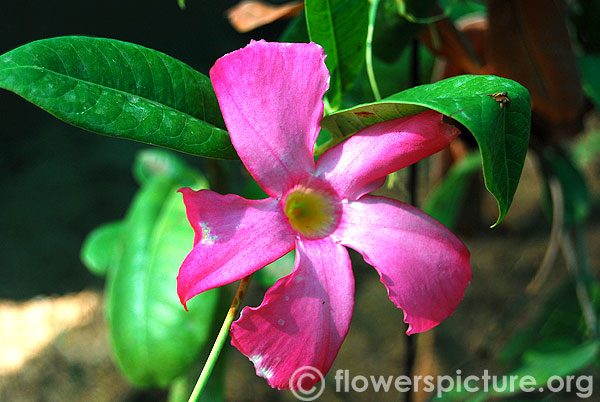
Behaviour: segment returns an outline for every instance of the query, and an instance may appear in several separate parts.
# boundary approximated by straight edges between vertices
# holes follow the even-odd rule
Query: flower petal
[[[297,182],[298,178],[314,171],[313,147],[319,131],[324,108],[322,98],[328,87],[329,73],[325,66],[323,49],[314,43],[304,44],[253,42],[244,48],[228,54],[218,60],[209,73],[233,144],[245,166],[267,194],[277,197]]]
[[[360,131],[342,143],[324,153],[317,163],[317,175],[329,181],[342,197],[352,200],[358,199],[363,195],[378,188],[382,183],[385,176],[427,157],[443,149],[459,134],[459,130],[455,127],[442,122],[442,115],[433,111],[427,111],[422,113],[375,124]]]
[[[345,248],[336,244],[329,238],[313,241],[297,240],[297,250],[294,271],[289,275],[281,279],[267,291],[263,303],[257,308],[244,308],[240,317],[231,327],[232,343],[255,364],[257,375],[264,377],[272,387],[280,389],[291,388],[309,390],[320,378],[305,376],[293,376],[294,372],[304,366],[312,366],[325,375],[331,366],[348,331],[353,308],[354,283],[349,256]],[[300,383],[293,383],[294,379],[301,379]]]
[[[345,204],[341,224],[332,236],[338,239],[343,244],[360,252],[368,263],[375,267],[388,291],[389,297],[396,306],[403,309],[405,316],[404,321],[409,324],[408,334],[425,331],[435,326],[452,314],[463,297],[465,289],[471,279],[469,252],[462,242],[444,226],[418,209],[395,200],[367,195],[356,201]]]
[[[227,284],[242,278],[252,273],[277,259],[293,249],[295,236],[281,209],[278,200],[270,198],[263,200],[247,200],[234,195],[223,196],[208,190],[194,191],[188,188],[179,189],[183,196],[188,218],[196,234],[195,246],[181,265],[177,279],[177,291],[183,305],[192,297],[209,289]]]

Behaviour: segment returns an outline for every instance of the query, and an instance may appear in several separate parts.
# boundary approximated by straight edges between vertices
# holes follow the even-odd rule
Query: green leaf
[[[230,142],[210,80],[184,63],[162,53],[137,45],[110,39],[72,36],[46,39],[27,44],[0,56],[0,87],[14,92],[60,119],[76,126],[96,133],[139,141],[205,157],[235,159],[237,155]]]
[[[575,283],[567,281],[549,295],[547,300],[539,309],[535,316],[520,325],[517,329],[512,332],[510,337],[497,355],[497,359],[504,364],[519,362],[522,356],[529,351],[545,352],[555,350],[557,344],[575,346],[584,342],[589,336],[587,325],[575,289]]]
[[[331,74],[330,85],[328,92],[329,103],[336,109],[340,106],[342,92],[348,89],[354,82],[363,65],[365,54],[364,50],[366,41],[368,25],[368,10],[369,6],[367,0],[305,0],[306,21],[310,40],[322,46],[327,56],[325,62]]]
[[[600,108],[600,76],[597,71],[600,71],[600,55],[586,55],[578,58],[579,66],[582,78],[584,89],[586,93],[595,104],[596,108]]]
[[[457,386],[462,379],[454,379],[454,388],[438,397],[434,398],[435,401],[453,401],[476,402],[495,400],[501,395],[506,396],[515,395],[525,391],[539,393],[540,389],[548,386],[548,381],[552,379],[551,384],[556,387],[560,384],[554,377],[565,377],[577,372],[589,365],[596,359],[600,345],[598,341],[590,341],[579,345],[560,350],[555,350],[544,353],[530,353],[525,356],[525,362],[522,366],[510,373],[488,377],[488,381],[483,384],[480,377],[478,381],[472,381],[470,386],[477,386],[480,391],[476,393],[470,393],[463,387]],[[581,376],[587,384],[580,384],[578,378],[577,383],[570,386],[573,391],[589,397],[593,388],[593,376]]]
[[[571,150],[571,155],[573,160],[580,169],[584,169],[588,165],[597,160],[600,155],[600,129],[592,129],[580,136],[574,144]]]
[[[399,56],[403,54],[425,25],[420,23],[411,22],[399,14],[399,2],[396,0],[383,0],[378,7],[374,31],[373,50],[376,57],[385,62],[392,63],[396,61]],[[418,18],[427,18],[431,15],[432,9],[436,2],[431,0],[421,0],[414,2],[409,2],[404,10]],[[407,80],[411,78],[409,74],[402,78]]]
[[[593,53],[600,54],[600,26],[598,22],[600,19],[600,3],[592,0],[579,1],[575,7],[569,7],[569,14],[573,26],[569,24],[570,29],[575,28],[574,35],[577,39],[577,44],[578,52]]]
[[[181,194],[175,192],[181,185],[167,176],[156,176],[148,181],[135,198],[124,222],[124,237],[123,252],[117,267],[109,271],[107,289],[107,313],[113,350],[119,366],[128,379],[140,386],[167,386],[173,379],[182,375],[190,368],[208,339],[211,331],[213,314],[217,305],[218,290],[206,292],[196,297],[188,303],[189,312],[185,311],[177,297],[176,288],[176,278],[179,266],[192,247],[194,234],[187,220]]]
[[[305,13],[303,9],[303,11],[293,18],[279,38],[279,42],[298,43],[306,43],[310,42],[309,35],[307,30]]]
[[[91,272],[97,275],[104,276],[110,268],[114,266],[120,257],[123,241],[123,223],[120,221],[105,224],[93,230],[85,239],[82,248],[80,257],[82,261]]]
[[[578,224],[582,223],[587,219],[590,209],[590,200],[586,182],[583,174],[569,159],[565,154],[561,154],[550,149],[546,149],[540,155],[543,166],[550,175],[557,178],[561,188],[563,197],[563,224],[567,228],[574,224]],[[545,205],[548,210],[552,210],[552,204],[548,182],[544,181],[544,187]]]
[[[274,285],[279,279],[291,273],[294,266],[295,256],[295,251],[293,250],[272,263],[266,266],[255,273],[255,280],[267,289]]]
[[[590,341],[577,346],[545,353],[535,352],[530,352],[524,355],[524,365],[507,375],[509,378],[514,376],[520,379],[526,376],[532,376],[535,382],[535,387],[544,387],[549,379],[555,376],[563,377],[576,372],[584,368],[590,364],[596,359],[600,344],[598,341]],[[520,388],[513,391],[509,389],[493,393],[501,395],[520,393]]]
[[[441,183],[431,193],[425,202],[422,209],[431,216],[439,221],[451,230],[454,228],[465,198],[467,194],[468,186],[475,172],[478,171],[481,165],[481,159],[479,154],[473,153],[460,161],[452,167]]]
[[[165,150],[154,148],[140,151],[136,156],[133,166],[133,174],[140,185],[144,185],[157,176],[166,176],[171,178],[180,182],[182,186],[190,186],[194,184],[205,189],[208,185],[204,178],[200,178],[196,172],[190,168],[179,158],[172,152]]]
[[[455,21],[470,14],[474,14],[486,16],[487,14],[487,8],[486,4],[481,2],[469,0],[441,0],[439,3],[445,14]]]
[[[483,402],[487,400],[487,395],[485,392],[481,391],[473,393],[474,392],[469,392],[463,388],[458,388],[455,384],[451,390],[445,392],[439,391],[440,392],[439,396],[436,389],[436,395],[430,400],[438,402]],[[455,383],[456,383],[458,379],[454,379]],[[470,385],[474,385],[472,382]]]
[[[368,103],[334,113],[324,118],[322,124],[334,136],[345,138],[368,126],[384,121],[418,113],[431,109],[439,112],[463,124],[473,135],[478,143],[482,159],[484,176],[486,187],[496,199],[499,207],[499,216],[495,226],[504,218],[510,206],[519,181],[528,146],[531,115],[529,92],[522,86],[511,80],[493,76],[480,76],[464,75],[451,78],[432,84],[415,87],[391,96],[378,102]],[[492,95],[506,91],[511,103],[499,103]]]

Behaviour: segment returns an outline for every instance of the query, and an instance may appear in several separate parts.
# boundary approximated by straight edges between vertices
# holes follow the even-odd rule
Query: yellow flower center
[[[341,211],[341,207],[336,195],[331,191],[299,185],[297,185],[289,191],[285,198],[284,205],[284,213],[288,218],[291,225],[295,230],[305,237],[313,239],[327,236],[334,230],[339,222]]]

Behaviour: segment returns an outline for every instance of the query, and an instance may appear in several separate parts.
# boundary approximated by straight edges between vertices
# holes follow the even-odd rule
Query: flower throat
[[[312,239],[322,238],[330,234],[336,227],[339,222],[341,211],[341,207],[338,198],[332,191],[301,185],[297,185],[290,190],[285,197],[284,206],[284,212],[293,228],[302,235],[307,238]]]

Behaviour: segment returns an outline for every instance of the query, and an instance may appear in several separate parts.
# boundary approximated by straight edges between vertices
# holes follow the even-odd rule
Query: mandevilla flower
[[[381,187],[387,175],[441,150],[458,135],[458,130],[444,123],[440,114],[430,111],[372,125],[324,153],[315,164],[313,151],[324,109],[322,100],[330,82],[322,48],[315,44],[253,43],[220,58],[211,70],[210,75],[233,144],[246,168],[270,198],[262,200],[247,200],[235,195],[222,195],[206,190],[181,189],[189,220],[195,231],[195,246],[181,266],[177,280],[179,297],[183,304],[201,292],[233,282],[247,276],[296,248],[296,257],[293,272],[277,281],[267,292],[261,305],[256,308],[245,307],[231,329],[232,343],[254,363],[257,374],[265,378],[273,388],[290,388],[289,378],[299,367],[312,366],[325,373],[329,370],[348,331],[353,309],[354,282],[350,260],[345,246],[355,249],[377,270],[392,302],[403,311],[409,334],[425,331],[435,326],[450,315],[458,305],[471,278],[468,250],[447,228],[419,210],[396,200],[366,194]],[[306,390],[317,382],[305,376],[301,387]]]

